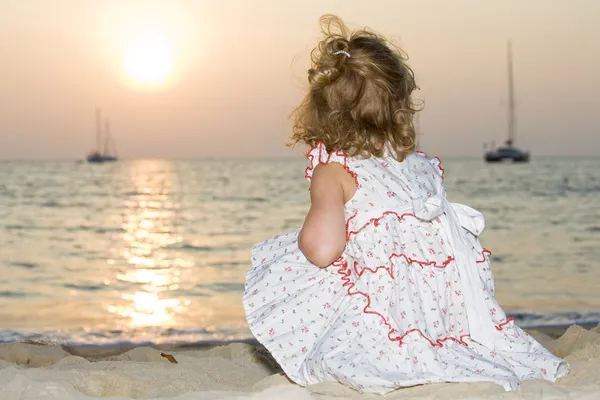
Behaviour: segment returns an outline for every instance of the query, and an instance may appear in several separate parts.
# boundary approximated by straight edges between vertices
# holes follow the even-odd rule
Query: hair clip
[[[332,55],[336,55],[343,54],[347,56],[347,57],[351,57],[351,56],[350,52],[349,52],[345,50],[340,50],[332,53],[334,54]]]

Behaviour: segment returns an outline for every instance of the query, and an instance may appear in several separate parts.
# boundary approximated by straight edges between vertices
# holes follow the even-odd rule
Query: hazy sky
[[[407,51],[426,105],[420,119],[423,147],[432,155],[480,155],[483,142],[495,139],[498,144],[505,136],[507,93],[506,41],[513,40],[518,142],[536,155],[600,155],[600,0],[399,1],[317,0],[288,1],[172,0],[1,0],[0,11],[0,159],[29,158],[83,158],[94,145],[94,110],[97,105],[110,120],[120,153],[124,157],[287,156],[300,154],[284,147],[291,126],[288,115],[305,90],[308,50],[319,39],[318,18],[323,13],[338,13],[351,27],[367,26],[392,37]],[[166,83],[156,86],[142,86],[126,74],[124,64],[145,39],[166,49],[173,66]]]

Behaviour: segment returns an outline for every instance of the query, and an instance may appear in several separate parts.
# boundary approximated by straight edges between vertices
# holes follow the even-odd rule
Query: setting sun
[[[172,47],[168,40],[159,37],[147,36],[131,41],[125,50],[124,59],[124,65],[125,71],[128,76],[134,83],[142,85],[155,85],[163,83],[168,79],[173,68],[173,54]]]

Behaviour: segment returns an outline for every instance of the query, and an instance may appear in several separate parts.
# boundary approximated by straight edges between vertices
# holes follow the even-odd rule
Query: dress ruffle
[[[349,168],[346,155],[338,151],[335,151],[328,153],[323,144],[320,142],[305,155],[309,161],[309,165],[305,170],[305,179],[311,180],[315,168],[320,164],[328,164],[333,162],[341,164],[356,180],[356,174]]]

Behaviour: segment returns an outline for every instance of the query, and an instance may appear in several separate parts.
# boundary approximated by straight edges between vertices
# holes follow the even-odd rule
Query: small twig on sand
[[[168,360],[172,363],[178,363],[176,359],[172,355],[164,353],[161,352],[160,355]]]

